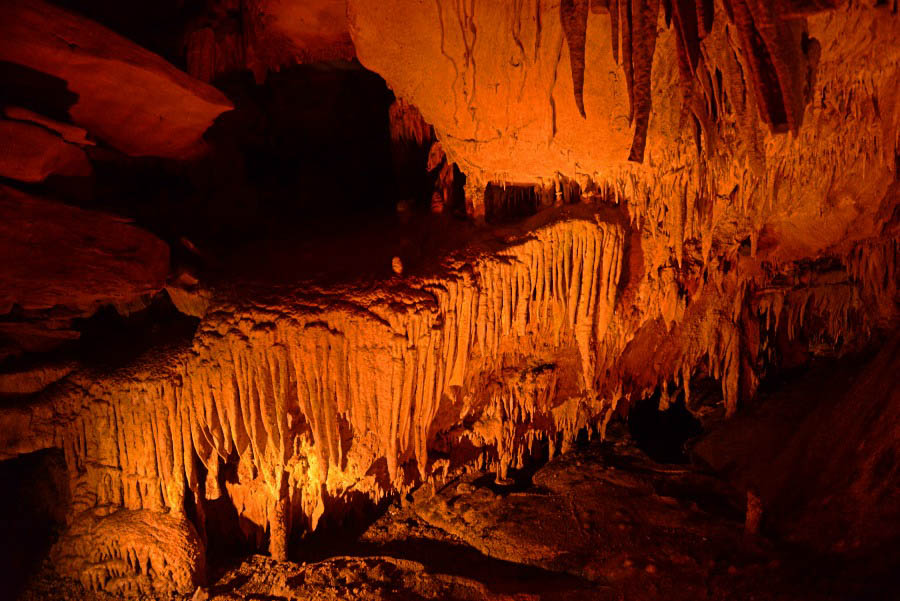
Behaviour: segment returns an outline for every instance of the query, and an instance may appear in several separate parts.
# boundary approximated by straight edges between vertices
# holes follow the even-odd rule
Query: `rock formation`
[[[79,176],[90,175],[91,167],[84,152],[76,146],[68,143],[60,137],[39,126],[21,122],[0,119],[0,135],[4,140],[0,156],[0,175],[25,182],[39,182],[53,174]]]
[[[47,199],[38,197],[0,185],[0,247],[4,260],[0,266],[0,306],[6,314],[14,304],[25,310],[39,310],[62,306],[88,316],[102,303],[127,304],[144,295],[156,292],[163,288],[169,267],[169,251],[166,244],[151,234],[129,224],[121,217],[77,208]]]
[[[0,81],[14,84],[0,123],[0,254],[0,363],[0,445],[0,460],[56,448],[63,453],[72,501],[52,558],[57,570],[89,587],[117,594],[189,594],[205,580],[206,552],[230,537],[283,561],[297,541],[356,506],[409,498],[416,518],[491,556],[592,581],[632,571],[614,551],[592,549],[619,535],[601,513],[635,511],[675,565],[686,564],[666,528],[682,516],[654,493],[672,479],[549,467],[535,474],[532,491],[509,500],[475,483],[490,473],[493,487],[514,487],[533,455],[568,452],[578,438],[599,437],[637,401],[652,398],[661,411],[680,403],[698,415],[734,416],[751,406],[762,381],[782,368],[855,353],[884,337],[895,350],[900,266],[900,44],[896,3],[738,0],[511,0],[502,2],[214,1],[173,8],[178,51],[163,57],[76,12],[35,0],[0,2]],[[796,473],[798,448],[810,448],[837,474],[819,428],[871,442],[840,449],[839,458],[858,471],[843,488],[824,478],[812,488],[846,510],[856,503],[877,517],[895,492],[873,483],[895,473],[895,393],[869,404],[896,362],[882,354],[849,399],[811,408],[782,458],[785,474]],[[153,326],[133,330],[135,357],[87,365],[59,350],[92,328],[114,330],[96,311],[107,306],[126,314],[165,303],[189,333],[154,346]],[[355,65],[334,61],[354,58],[385,79],[378,87],[384,143],[358,144],[337,108],[322,119],[321,105],[353,107]],[[390,193],[361,178],[359,207],[384,202],[388,215],[353,211],[318,179],[319,156],[344,156],[333,181],[359,178],[357,161],[379,153],[392,159],[395,177]],[[421,563],[376,557],[347,564],[388,572],[425,596],[450,590],[493,599],[470,580],[424,577]],[[786,485],[760,480],[744,454],[747,539],[762,535]],[[682,527],[716,563],[703,529],[724,547],[736,540],[727,524],[708,518]],[[303,577],[344,569],[339,562],[270,576],[272,590],[309,591]],[[288,229],[295,238],[338,238],[333,245],[284,251],[273,242]],[[229,227],[197,227],[210,242],[195,245],[184,230],[221,211]],[[600,486],[619,491],[579,511],[574,501]],[[873,522],[862,518],[842,530],[864,539]],[[804,514],[806,532],[820,524],[824,510]],[[269,210],[274,216],[239,224],[245,215]],[[331,205],[341,227],[324,226]],[[288,64],[318,61],[292,74]]]
[[[527,239],[490,255],[451,259],[446,275],[400,283],[385,291],[346,289],[291,296],[273,307],[222,305],[210,309],[191,348],[117,373],[73,375],[40,403],[6,418],[28,422],[28,429],[4,428],[3,454],[28,452],[46,447],[63,447],[69,465],[75,513],[108,506],[183,514],[189,498],[201,513],[205,503],[227,494],[252,537],[269,532],[271,553],[284,557],[290,531],[314,526],[332,501],[350,490],[380,497],[477,460],[502,469],[519,464],[536,438],[550,437],[557,445],[608,412],[611,406],[590,393],[594,361],[592,349],[609,324],[621,267],[623,239],[618,226],[576,219],[546,226]],[[236,470],[237,478],[225,478],[223,472]]]
[[[648,16],[644,21],[661,29],[655,49],[647,48],[654,64],[651,79],[634,85],[650,76],[646,59],[632,69],[623,55],[626,77],[621,77],[609,29],[622,33],[622,49],[630,48],[630,28],[615,13],[589,12],[583,52],[575,40],[570,62],[563,51],[567,34],[558,8],[548,3],[457,4],[439,2],[422,7],[399,0],[377,8],[364,2],[350,2],[351,31],[361,62],[384,76],[395,93],[418,107],[427,122],[432,123],[446,153],[472,181],[552,185],[562,176],[580,184],[584,191],[595,188],[636,205],[684,196],[688,205],[683,218],[689,221],[693,203],[737,192],[732,204],[761,212],[762,198],[782,209],[784,196],[816,204],[827,194],[823,184],[804,192],[798,179],[791,178],[807,157],[830,157],[819,169],[834,174],[836,188],[850,179],[855,168],[882,170],[881,186],[892,177],[896,111],[888,99],[895,87],[896,49],[889,42],[896,34],[896,19],[886,18],[889,9],[856,6],[800,15],[779,4],[780,18],[768,17],[774,37],[785,28],[797,30],[789,50],[779,51],[774,46],[788,42],[772,41],[775,66],[763,72],[742,43],[756,35],[745,28],[746,4],[731,12],[721,3],[701,2],[700,6],[715,6],[716,17],[705,34],[695,33],[697,18],[680,14],[694,2],[674,3],[671,28]],[[632,165],[626,160],[643,127],[635,111],[649,120],[645,166]],[[766,86],[775,70],[789,99],[774,98]],[[571,82],[584,63],[583,91],[573,96]],[[783,179],[795,190],[773,189],[772,182]],[[878,140],[861,141],[869,123]],[[771,114],[778,111],[764,102],[783,104],[780,120]],[[872,40],[884,40],[889,48],[878,51]],[[872,150],[861,156],[852,143]],[[792,128],[794,137],[772,133]],[[850,79],[850,73],[866,73],[865,79]],[[849,111],[854,123],[839,120]],[[620,11],[631,10],[628,2],[620,2]],[[562,9],[584,3],[562,2]],[[632,110],[632,95],[640,106]],[[429,72],[427,83],[419,74]],[[779,67],[789,59],[792,67]]]
[[[204,579],[205,561],[202,545],[192,524],[183,518],[142,510],[137,511],[119,510],[107,515],[97,515],[89,511],[77,516],[54,549],[53,560],[60,572],[80,580],[87,587],[121,595],[189,593]]]
[[[202,147],[201,136],[217,116],[233,107],[220,91],[191,78],[161,58],[98,24],[39,0],[6,0],[0,7],[0,60],[19,65],[63,81],[68,91],[76,95],[72,105],[65,107],[75,124],[124,153],[139,156],[149,155],[176,158],[196,154]]]
[[[263,81],[267,73],[298,62],[336,61],[353,59],[354,51],[347,24],[345,0],[319,0],[303,2],[293,2],[285,0],[209,0],[202,15],[194,20],[185,37],[188,72],[202,81],[210,82],[216,77],[250,69],[258,81]]]

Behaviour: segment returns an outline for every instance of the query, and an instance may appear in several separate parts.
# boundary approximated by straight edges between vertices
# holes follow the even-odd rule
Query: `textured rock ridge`
[[[48,446],[62,447],[69,465],[75,514],[101,505],[184,515],[187,498],[197,505],[202,534],[204,503],[227,495],[253,537],[268,531],[272,553],[284,556],[290,531],[314,526],[332,502],[343,494],[363,493],[376,499],[467,464],[517,466],[529,444],[545,436],[560,442],[604,415],[610,406],[590,393],[594,344],[609,324],[621,268],[623,237],[619,226],[577,219],[545,227],[504,251],[452,262],[448,276],[409,281],[384,290],[342,290],[303,295],[286,304],[266,308],[219,305],[208,313],[191,349],[161,363],[152,361],[109,376],[82,373],[68,379],[27,412],[5,413],[4,421],[27,420],[27,432],[3,445],[7,454]],[[487,408],[480,392],[491,389]]]
[[[61,573],[80,580],[85,587],[120,595],[190,593],[203,581],[205,566],[203,547],[192,524],[182,517],[143,510],[134,511],[119,510],[107,515],[96,515],[90,511],[77,516],[70,527],[57,543],[52,553],[56,569]]]
[[[678,290],[674,268],[650,278],[627,275],[626,256],[637,251],[622,225],[572,217],[543,226],[499,251],[456,254],[445,260],[442,276],[393,279],[380,286],[309,289],[260,303],[213,301],[189,350],[162,349],[129,368],[112,373],[78,372],[51,387],[34,406],[2,411],[5,456],[51,447],[62,448],[69,469],[74,516],[99,507],[149,511],[194,520],[202,541],[215,525],[204,516],[215,501],[233,507],[247,538],[284,558],[292,536],[309,529],[359,495],[375,500],[395,492],[405,493],[422,481],[441,481],[467,467],[489,468],[503,482],[510,467],[521,467],[538,442],[549,444],[550,454],[566,449],[580,430],[601,433],[621,401],[662,392],[661,406],[682,389],[690,407],[690,381],[704,376],[719,379],[728,412],[753,393],[758,380],[794,343],[830,349],[841,339],[848,349],[896,316],[897,238],[893,230],[821,265],[792,262],[771,273],[748,270],[749,255],[730,257],[731,267],[695,274],[689,294]]]

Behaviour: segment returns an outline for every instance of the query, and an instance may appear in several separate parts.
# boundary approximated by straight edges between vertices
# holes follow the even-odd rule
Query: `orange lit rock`
[[[40,182],[50,175],[88,176],[91,172],[91,166],[84,152],[77,146],[68,143],[64,139],[42,127],[22,122],[0,119],[0,176],[27,182]]]
[[[66,452],[76,513],[100,505],[181,513],[188,495],[200,504],[227,493],[252,537],[271,531],[270,549],[279,554],[291,532],[315,526],[330,501],[351,488],[377,499],[395,490],[402,491],[483,455],[499,467],[519,465],[537,439],[550,436],[558,445],[609,411],[609,404],[588,393],[593,371],[592,347],[608,326],[620,268],[622,237],[617,226],[578,219],[549,225],[496,253],[448,258],[445,275],[397,282],[389,291],[340,289],[303,300],[302,294],[278,306],[251,308],[219,303],[208,312],[192,348],[154,363],[110,375],[76,374],[44,401],[32,407],[32,436],[3,449],[60,445]],[[220,480],[226,462],[238,473],[237,479]],[[196,455],[206,468],[205,483],[194,461]],[[474,423],[471,430],[457,429],[464,417]],[[456,445],[473,450],[454,457]]]
[[[486,224],[525,208],[556,207],[521,224],[515,232],[472,226],[484,236],[425,274],[400,250],[392,277],[383,281],[209,294],[190,279],[171,283],[168,293],[179,308],[202,319],[190,346],[151,353],[118,371],[74,371],[26,407],[0,408],[0,456],[58,447],[65,453],[76,515],[102,507],[116,515],[162,516],[203,532],[215,526],[204,512],[214,501],[233,510],[245,538],[284,559],[293,539],[354,500],[404,495],[423,482],[442,486],[473,467],[492,471],[502,486],[540,443],[553,455],[569,450],[579,432],[604,436],[611,417],[637,399],[658,395],[663,410],[680,394],[696,410],[695,381],[710,378],[720,387],[723,413],[731,417],[753,396],[762,377],[796,344],[807,354],[837,354],[862,347],[878,329],[896,325],[900,249],[897,170],[900,79],[899,20],[883,18],[886,8],[856,6],[819,12],[820,3],[730,2],[734,15],[717,2],[493,3],[425,3],[391,0],[378,5],[352,0],[350,28],[362,62],[382,74],[400,99],[390,114],[394,139],[431,143],[432,127],[441,149],[421,155],[429,171],[440,171],[435,213],[447,209],[454,162],[465,174],[469,217]],[[164,285],[164,244],[112,218],[6,191],[8,241],[18,253],[1,307],[124,302]],[[465,479],[458,507],[419,507],[425,519],[473,540],[487,553],[593,577],[609,567],[661,579],[667,561],[610,555],[602,566],[579,573],[558,556],[560,548],[584,555],[595,545],[587,528],[561,542],[561,533],[584,524],[601,531],[614,528],[604,517],[582,519],[556,488],[556,515],[532,533],[500,515],[506,506],[484,495],[466,508],[475,486]],[[144,548],[143,533],[121,544],[115,519],[97,524],[101,549]],[[75,563],[70,574],[94,574],[93,544],[63,543]],[[135,591],[158,586],[140,561],[122,569]],[[197,50],[204,79],[220,71],[206,32]],[[42,232],[34,248],[53,250],[38,279],[29,271],[32,232]],[[116,257],[114,271],[92,251],[99,243],[81,234],[109,228],[100,257]],[[65,222],[92,226],[58,231],[53,211],[67,212]],[[468,515],[486,506],[500,516],[491,523]],[[88,585],[107,589],[111,571],[105,567]],[[569,489],[583,485],[571,474],[556,474]],[[398,212],[408,220],[412,204],[399,198]],[[519,514],[540,516],[532,498]],[[880,472],[865,454],[866,478]],[[393,251],[376,267],[387,275]],[[60,246],[69,262],[56,270]],[[847,422],[863,438],[866,424]],[[644,486],[620,477],[613,485]],[[677,518],[663,508],[663,525]]]
[[[450,161],[455,161],[470,181],[483,187],[490,182],[553,186],[563,178],[627,204],[635,223],[659,215],[673,246],[701,236],[698,204],[715,204],[713,231],[723,219],[744,220],[757,235],[767,218],[826,203],[832,191],[864,184],[863,203],[874,211],[892,177],[897,117],[896,103],[884,101],[897,93],[897,19],[883,18],[884,8],[856,7],[795,17],[789,11],[772,17],[772,54],[780,90],[759,90],[759,65],[750,64],[735,25],[719,7],[707,33],[683,33],[688,21],[696,32],[697,15],[675,13],[672,29],[648,14],[642,27],[660,30],[655,49],[640,50],[637,56],[653,55],[652,76],[646,59],[614,55],[610,31],[627,28],[622,17],[611,23],[614,12],[588,13],[584,52],[583,118],[573,91],[573,74],[559,8],[545,3],[464,5],[441,3],[423,5],[405,0],[393,0],[384,5],[350,1],[351,31],[361,62],[384,77],[395,93],[416,106],[434,129]],[[629,154],[642,133],[640,113],[649,117],[643,166],[628,162]],[[795,136],[778,135],[760,125],[796,129]],[[762,101],[783,103],[780,121]],[[633,65],[630,84],[615,60]],[[867,84],[853,78],[860,72],[867,73]],[[808,41],[803,43],[799,31],[805,28]],[[633,45],[622,38],[622,49]]]
[[[80,581],[85,587],[119,595],[192,593],[205,577],[205,557],[204,548],[192,524],[183,518],[144,510],[136,511],[118,510],[111,513],[89,511],[77,516],[70,527],[57,543],[52,552],[55,568],[60,574]]]
[[[687,383],[702,357],[709,357],[706,371],[721,379],[729,413],[756,388],[761,333],[752,316],[769,311],[768,290],[792,298],[776,307],[805,322],[810,305],[822,313],[828,335],[866,329],[850,325],[863,312],[867,323],[887,323],[892,315],[897,229],[891,218],[897,204],[895,182],[900,112],[895,101],[900,80],[900,22],[872,3],[828,11],[829,3],[814,3],[798,13],[794,4],[745,3],[755,19],[752,25],[768,53],[758,65],[738,33],[740,18],[709,2],[665,2],[655,22],[658,35],[649,80],[640,71],[650,66],[634,52],[646,39],[635,41],[634,5],[652,9],[652,3],[609,2],[588,13],[585,38],[583,91],[578,93],[581,30],[563,24],[579,3],[547,4],[414,5],[406,0],[393,0],[384,11],[363,2],[349,2],[351,29],[361,62],[376,71],[431,124],[449,161],[455,161],[466,176],[467,212],[477,221],[505,209],[509,196],[490,194],[491,189],[517,183],[537,188],[560,204],[586,200],[621,209],[634,229],[628,254],[629,276],[613,326],[617,336],[604,342],[611,396],[622,382],[624,394],[650,394],[664,382]],[[796,279],[794,261],[829,258],[837,263],[835,287]],[[636,111],[650,109],[643,165],[627,160],[641,133]],[[859,261],[874,261],[885,280],[858,279]]]
[[[0,395],[15,395],[30,394],[41,391],[50,384],[63,378],[74,370],[76,366],[75,362],[64,362],[62,363],[33,366],[20,370],[0,372]]]
[[[149,155],[178,158],[191,155],[201,149],[201,136],[219,114],[231,109],[232,105],[221,92],[188,76],[161,58],[100,25],[40,0],[16,0],[0,6],[0,60],[7,61],[47,74],[65,81],[69,90],[79,96],[69,112],[74,123],[85,128],[95,137],[128,154],[139,156]]]
[[[167,245],[153,235],[127,223],[123,218],[69,206],[53,201],[33,196],[7,187],[0,187],[0,253],[5,258],[0,264],[0,307],[11,307],[14,303],[24,309],[44,309],[59,305],[92,313],[101,303],[124,303],[162,288],[168,271],[169,254]]]

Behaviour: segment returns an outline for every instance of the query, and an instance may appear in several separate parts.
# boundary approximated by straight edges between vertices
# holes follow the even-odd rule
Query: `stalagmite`
[[[203,548],[192,524],[182,516],[145,510],[130,510],[120,509],[107,514],[89,511],[77,516],[67,531],[56,544],[52,552],[55,566],[60,573],[79,580],[87,588],[124,596],[183,593],[190,593],[204,580],[205,560]]]

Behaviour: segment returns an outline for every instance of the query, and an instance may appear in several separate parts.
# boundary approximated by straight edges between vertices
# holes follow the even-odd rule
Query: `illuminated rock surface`
[[[192,524],[186,520],[148,511],[119,510],[107,515],[94,515],[90,511],[77,516],[68,530],[55,545],[52,556],[56,568],[61,574],[80,580],[85,587],[120,595],[185,593],[192,592],[203,579],[205,560],[202,545]]]
[[[900,566],[897,549],[897,385],[900,20],[892,3],[686,0],[519,2],[212,2],[158,6],[165,31],[117,22],[126,9],[91,3],[84,13],[25,0],[0,5],[0,83],[13,82],[4,104],[0,222],[0,459],[21,499],[49,497],[40,479],[68,484],[54,512],[34,515],[59,531],[48,566],[24,598],[178,594],[199,599],[374,599],[867,598]]]
[[[272,552],[284,557],[290,528],[315,527],[330,500],[351,489],[379,499],[491,450],[500,469],[519,463],[535,439],[548,436],[562,442],[612,408],[585,391],[593,375],[590,348],[607,327],[621,263],[622,234],[616,226],[583,219],[546,225],[529,238],[494,254],[449,260],[446,276],[397,283],[386,290],[346,289],[284,298],[283,304],[268,306],[217,305],[209,311],[191,348],[117,373],[75,376],[32,410],[30,432],[7,442],[4,452],[19,452],[60,445],[66,450],[76,512],[104,505],[181,512],[188,497],[199,503],[227,494],[253,537],[270,529]],[[453,431],[468,416],[475,422],[469,430]],[[220,477],[226,467],[239,473],[237,480]],[[463,457],[453,457],[458,442],[463,443]],[[472,395],[475,390],[489,392],[489,398]],[[202,472],[194,462],[195,454],[201,458]],[[527,425],[517,434],[514,423]]]

